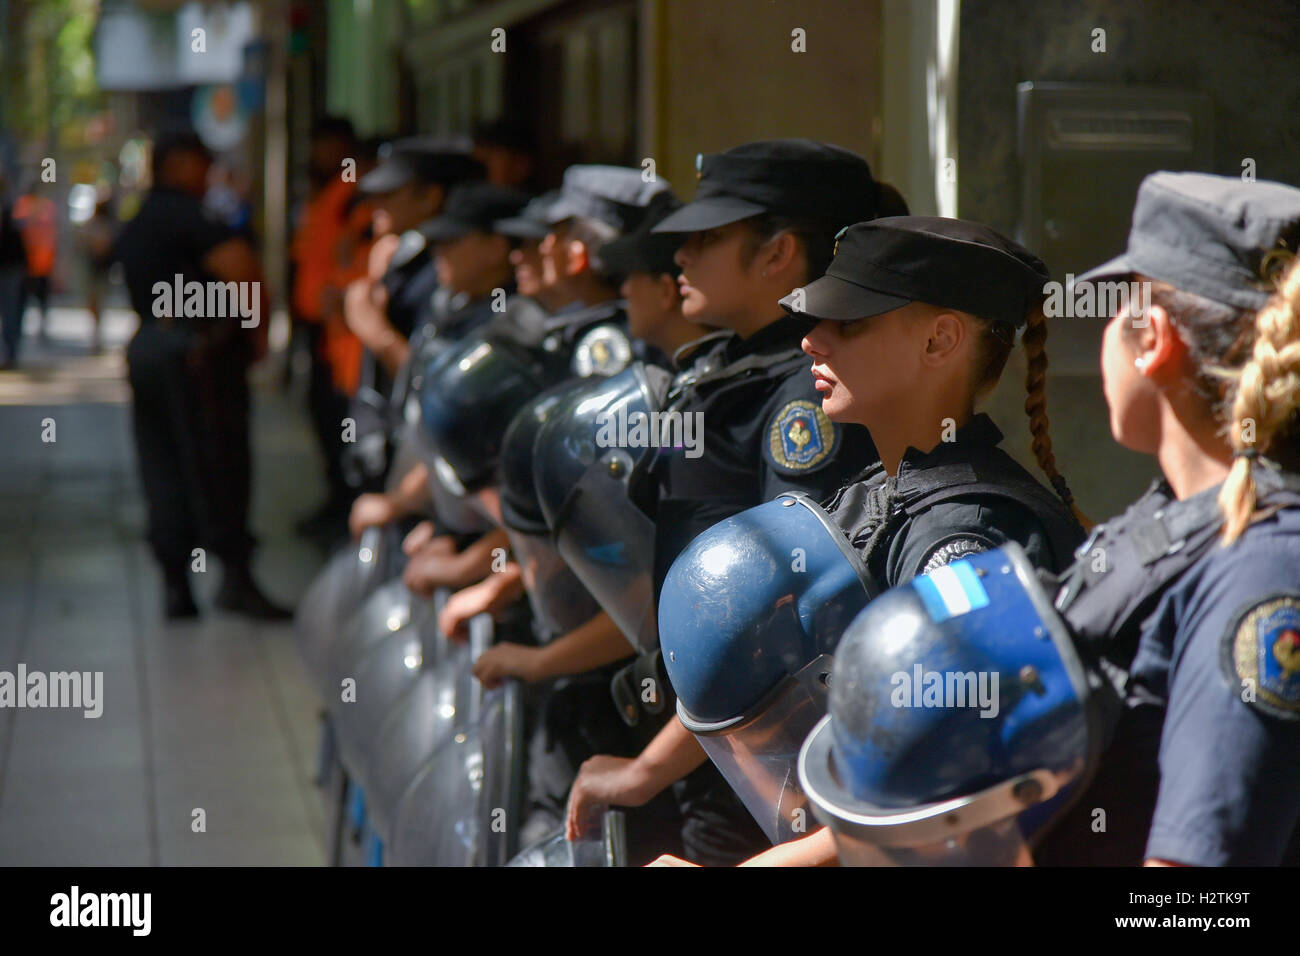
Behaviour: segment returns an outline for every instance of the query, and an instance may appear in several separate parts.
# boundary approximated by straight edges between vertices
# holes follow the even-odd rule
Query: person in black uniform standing
[[[858,425],[833,425],[822,411],[799,343],[811,324],[802,316],[783,315],[777,300],[824,270],[831,257],[834,232],[845,225],[877,215],[882,194],[865,160],[844,149],[807,140],[791,139],[752,143],[698,159],[700,180],[695,199],[659,223],[653,231],[688,234],[678,254],[684,317],[725,331],[703,340],[692,355],[677,357],[682,368],[669,396],[669,409],[702,418],[702,457],[687,458],[683,449],[661,451],[643,505],[655,520],[655,594],[673,560],[696,535],[714,523],[789,490],[824,497],[877,457],[869,433]],[[682,813],[685,855],[700,863],[729,865],[769,846],[762,832],[680,722],[671,718],[643,752],[633,760],[603,755],[587,760],[571,791],[566,829],[572,839],[580,834],[590,807],[602,804],[637,806],[675,782]]]
[[[209,548],[221,559],[224,577],[215,600],[217,607],[265,620],[284,620],[292,615],[266,598],[253,581],[249,568],[254,540],[248,529],[251,475],[247,369],[264,348],[267,311],[257,258],[251,244],[205,213],[202,203],[211,156],[195,134],[179,133],[160,136],[153,150],[153,187],[135,217],[124,227],[115,246],[115,257],[122,262],[131,303],[141,323],[127,350],[137,451],[148,509],[149,540],[166,582],[165,611],[170,620],[198,614],[188,582],[194,547]],[[240,299],[257,306],[260,322],[247,330],[240,315],[207,314],[213,283],[237,283]],[[171,289],[178,283],[198,282],[205,291],[198,315],[188,305],[179,316],[174,304],[161,303],[154,284]]]

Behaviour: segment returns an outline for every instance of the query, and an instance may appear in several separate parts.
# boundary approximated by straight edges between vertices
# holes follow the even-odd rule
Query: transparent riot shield
[[[375,741],[371,760],[367,793],[375,830],[386,843],[391,840],[391,826],[400,800],[426,760],[448,739],[469,729],[481,686],[472,674],[473,660],[485,645],[484,629],[486,620],[486,640],[490,641],[491,618],[485,614],[470,621],[470,641],[465,643],[446,641],[437,666],[421,672],[417,680],[386,716]]]
[[[394,532],[372,527],[364,533],[358,543],[344,548],[336,553],[317,576],[299,603],[294,622],[295,642],[311,682],[322,694],[326,694],[328,649],[338,637],[341,626],[356,610],[368,594],[381,583],[387,570],[389,550],[383,540]]]
[[[604,814],[600,828],[593,828],[591,837],[568,842],[562,829],[521,852],[506,865],[513,867],[622,867],[627,866],[625,826],[625,819],[622,811],[608,810]]]
[[[323,693],[326,704],[334,717],[340,717],[339,710],[349,703],[345,698],[355,696],[355,664],[370,646],[409,626],[413,613],[421,613],[422,602],[417,602],[403,582],[399,578],[379,586],[367,597],[339,631],[335,639],[326,650],[326,682]]]
[[[555,538],[559,553],[590,592],[601,596],[601,603],[638,652],[652,652],[658,645],[657,614],[653,589],[654,524],[627,498],[627,484],[633,469],[632,455],[618,448],[607,452],[589,467],[576,484]]]
[[[849,797],[836,773],[830,751],[832,733],[829,716],[819,722],[801,752],[798,765],[801,781],[817,818],[831,829],[842,866],[1032,866],[1032,854],[1017,817],[1028,806],[1055,798],[1077,775],[1077,769],[1063,775],[1046,770],[1032,771],[973,794],[923,805],[897,809],[872,807]]]
[[[392,858],[395,865],[447,866],[499,866],[509,860],[516,846],[515,834],[520,826],[523,802],[523,751],[525,746],[519,684],[509,680],[501,687],[483,694],[477,719],[466,732],[455,734],[430,757],[405,794],[399,806],[393,832]]]
[[[698,740],[773,844],[801,837],[815,827],[807,799],[800,784],[797,767],[800,749],[807,735],[827,711],[827,688],[833,657],[822,655],[775,689],[766,700],[753,708],[753,716],[710,733],[695,722],[690,725]]]
[[[418,599],[414,604],[415,611],[405,626],[360,649],[351,669],[355,680],[355,699],[339,710],[337,732],[342,760],[353,776],[365,787],[369,778],[369,764],[374,752],[373,746],[387,715],[418,679],[422,670],[436,666],[436,659],[428,652],[440,645],[432,636],[437,628],[438,617],[449,595],[447,589],[440,589],[431,600]]]

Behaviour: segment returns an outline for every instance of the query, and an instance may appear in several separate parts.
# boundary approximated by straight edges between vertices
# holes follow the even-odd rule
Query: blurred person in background
[[[82,226],[78,235],[78,244],[87,264],[87,307],[93,319],[92,351],[97,354],[102,350],[101,321],[102,308],[110,290],[110,270],[113,260],[113,246],[117,235],[118,224],[112,212],[113,198],[110,188],[101,188],[92,216]]]
[[[493,185],[517,188],[531,193],[535,192],[536,138],[524,125],[508,120],[499,120],[478,125],[473,132],[473,155],[485,168],[485,178]]]
[[[315,124],[310,145],[309,178],[311,191],[302,211],[291,242],[290,252],[293,268],[292,290],[290,299],[292,320],[298,336],[305,339],[310,360],[307,406],[320,450],[326,462],[327,501],[298,524],[298,531],[309,534],[333,523],[349,507],[352,496],[342,468],[341,423],[347,414],[347,397],[336,388],[326,341],[328,315],[341,306],[341,292],[331,288],[338,266],[337,250],[347,228],[349,211],[356,192],[356,176],[345,175],[345,160],[356,160],[357,142],[349,120],[328,116]]]
[[[196,564],[195,548],[211,549],[222,561],[223,578],[215,606],[261,620],[284,620],[292,613],[272,603],[255,585],[250,569],[254,539],[248,528],[251,476],[247,366],[263,355],[269,309],[257,256],[251,244],[205,210],[203,203],[212,156],[193,131],[162,134],[154,144],[151,188],[135,217],[125,224],[115,246],[115,257],[122,262],[129,297],[141,323],[127,350],[135,439],[148,511],[148,538],[165,580],[165,614],[171,621],[198,615],[187,572],[207,568]],[[201,283],[209,291],[219,283],[232,283],[257,311],[257,325],[244,329],[241,315],[209,314],[210,291],[200,309],[177,309],[169,291],[155,292],[156,285],[169,289],[176,283]]]
[[[16,365],[22,329],[23,282],[26,272],[26,255],[20,230],[13,216],[8,193],[8,186],[4,171],[0,168],[0,332],[3,338],[4,354],[0,358],[0,368],[12,368]]]
[[[56,203],[45,193],[47,189],[43,184],[35,184],[16,201],[13,214],[22,232],[26,253],[26,271],[20,315],[25,312],[28,301],[34,299],[39,312],[38,335],[42,343],[48,339],[48,312],[51,278],[55,266],[57,242],[58,214]]]

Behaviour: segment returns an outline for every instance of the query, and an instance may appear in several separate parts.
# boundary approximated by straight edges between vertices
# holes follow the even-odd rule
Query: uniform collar
[[[899,473],[900,477],[905,469],[926,467],[951,455],[950,449],[955,446],[981,446],[994,447],[1002,441],[1003,433],[986,413],[977,413],[967,422],[956,430],[954,442],[941,442],[929,452],[922,452],[911,446],[907,448],[900,463]]]

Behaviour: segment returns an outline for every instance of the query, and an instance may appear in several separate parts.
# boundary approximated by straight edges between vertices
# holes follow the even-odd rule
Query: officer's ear
[[[656,295],[656,305],[663,311],[669,311],[680,307],[680,289],[676,278],[669,273],[660,273],[654,276],[654,287]]]
[[[1175,377],[1181,374],[1187,355],[1187,347],[1164,306],[1152,303],[1145,312],[1145,328],[1137,326],[1135,344],[1138,353],[1135,365],[1144,376],[1157,380]]]
[[[782,231],[759,247],[750,268],[757,268],[760,274],[764,276],[780,274],[794,266],[802,255],[801,244],[792,232]]]
[[[576,276],[589,268],[590,263],[588,251],[585,243],[576,239],[570,239],[567,244],[567,260],[565,266],[565,275],[570,276]]]
[[[938,366],[949,362],[954,356],[958,355],[969,338],[967,324],[960,315],[948,310],[939,310],[931,315],[927,324],[927,336],[922,358],[923,363],[930,366]]]

